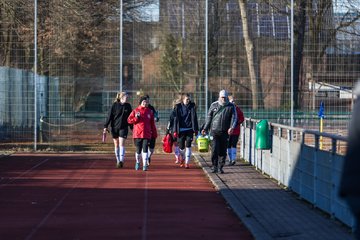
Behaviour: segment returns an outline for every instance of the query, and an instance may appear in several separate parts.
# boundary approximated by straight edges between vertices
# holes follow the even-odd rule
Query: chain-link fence
[[[0,5],[0,138],[3,146],[17,146],[25,143],[31,146],[35,144],[60,145],[73,149],[77,146],[100,142],[101,131],[109,108],[118,91],[128,91],[133,108],[137,106],[139,95],[148,94],[160,114],[159,131],[164,130],[172,105],[172,101],[179,93],[188,92],[196,104],[200,123],[204,121],[207,109],[212,102],[217,100],[219,90],[227,88],[247,116],[310,129],[319,129],[319,110],[322,102],[324,108],[323,131],[345,135],[353,101],[352,88],[360,75],[359,12],[360,0],[331,1],[327,0],[311,1],[299,0],[293,1],[197,0],[124,0],[120,1],[60,0],[1,0]]]

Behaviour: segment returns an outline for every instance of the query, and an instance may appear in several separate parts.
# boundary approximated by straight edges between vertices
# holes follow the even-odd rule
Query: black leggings
[[[229,139],[228,143],[227,148],[236,148],[237,146],[238,141],[239,139],[239,135],[231,135],[230,134]]]
[[[134,141],[134,143],[136,147],[136,153],[139,154],[142,152],[140,151],[147,153],[148,151],[148,147],[149,139],[139,138],[135,138]]]
[[[193,136],[194,132],[191,130],[186,130],[188,131],[181,132],[180,131],[179,136],[177,140],[179,147],[182,150],[186,148],[184,147],[191,147],[191,144],[193,140]]]
[[[154,149],[155,147],[156,142],[156,138],[151,138],[149,142],[149,147],[150,149]]]

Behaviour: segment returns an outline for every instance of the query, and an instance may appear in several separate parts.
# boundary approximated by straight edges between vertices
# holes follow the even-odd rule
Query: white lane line
[[[35,169],[36,168],[45,163],[49,160],[51,159],[49,158],[47,158],[26,171],[26,172],[21,173],[21,174],[7,182],[0,185],[0,188],[7,186],[13,182],[19,179],[25,175],[29,173]]]
[[[142,240],[146,240],[147,239],[147,235],[148,215],[148,173],[146,170],[145,177],[145,181],[144,198],[144,204],[143,209],[144,213],[143,218],[142,235]]]
[[[89,167],[87,170],[81,177],[64,195],[58,202],[49,212],[36,227],[32,229],[32,230],[25,239],[26,240],[30,240],[37,232],[46,222],[50,217],[58,208],[64,201],[67,197],[79,184],[84,178],[93,166],[96,161],[96,159]]]

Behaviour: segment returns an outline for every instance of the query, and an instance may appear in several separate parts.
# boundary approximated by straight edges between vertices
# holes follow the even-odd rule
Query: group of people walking
[[[236,146],[239,138],[240,130],[240,125],[244,120],[244,115],[240,108],[236,105],[233,97],[229,95],[226,90],[220,90],[218,100],[212,103],[209,109],[206,121],[202,127],[199,127],[196,109],[196,105],[191,99],[190,95],[186,93],[179,95],[179,97],[173,101],[173,108],[170,115],[167,127],[167,133],[171,134],[174,143],[175,163],[184,168],[189,170],[192,151],[192,144],[194,136],[198,136],[199,132],[204,135],[208,134],[212,137],[211,148],[212,173],[224,173],[223,168],[225,164],[227,154],[229,157],[229,165],[234,165],[236,158]],[[134,142],[136,149],[135,157],[136,161],[134,169],[139,170],[142,162],[142,168],[145,172],[148,170],[158,134],[155,123],[160,120],[154,107],[150,103],[150,99],[148,95],[140,96],[138,108],[133,109],[127,100],[129,95],[125,92],[117,93],[116,98],[110,110],[104,126],[104,131],[108,131],[109,124],[111,127],[111,133],[115,147],[116,167],[121,168],[124,166],[125,148],[125,141],[128,135],[128,128],[132,129]]]
[[[178,98],[173,101],[173,108],[170,114],[166,134],[171,134],[174,144],[175,162],[186,169],[190,168],[190,162],[192,151],[191,147],[194,136],[198,135],[199,131],[204,135],[208,134],[212,137],[211,146],[212,173],[224,173],[223,168],[225,164],[227,155],[229,159],[229,165],[234,165],[236,160],[236,147],[239,139],[240,129],[240,125],[244,120],[244,115],[240,108],[236,105],[235,100],[226,90],[220,90],[218,100],[212,103],[208,111],[206,121],[200,130],[197,118],[196,107],[189,94],[181,94]],[[111,125],[111,133],[115,148],[116,166],[121,169],[124,165],[125,153],[125,140],[127,139],[129,128],[132,129],[134,142],[136,149],[135,157],[136,161],[134,169],[139,170],[142,161],[142,168],[144,171],[148,170],[158,134],[155,124],[159,120],[157,112],[154,107],[150,104],[150,99],[148,95],[140,97],[138,106],[134,110],[128,102],[128,95],[125,91],[117,94],[116,98],[110,110],[106,121],[104,125],[104,131],[108,131],[108,126]],[[359,206],[353,184],[358,174],[357,170],[359,165],[356,161],[359,155],[359,129],[356,123],[357,118],[360,111],[360,103],[355,106],[354,113],[349,140],[349,146],[345,159],[344,172],[341,183],[340,190],[340,195],[347,200],[357,219],[359,219]],[[358,223],[355,233],[357,239],[360,239],[360,228]],[[360,91],[360,82],[356,89],[358,94]]]

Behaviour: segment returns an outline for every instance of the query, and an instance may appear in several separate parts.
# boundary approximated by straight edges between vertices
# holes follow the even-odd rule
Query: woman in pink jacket
[[[147,171],[148,167],[147,163],[148,161],[148,145],[151,138],[157,138],[157,132],[154,119],[154,116],[151,110],[147,107],[148,103],[146,96],[142,96],[139,101],[139,106],[133,110],[130,114],[128,118],[128,123],[133,125],[133,135],[134,143],[136,147],[136,152],[135,157],[136,159],[135,170],[138,170],[140,167],[140,160],[142,156],[143,167],[143,171]]]

